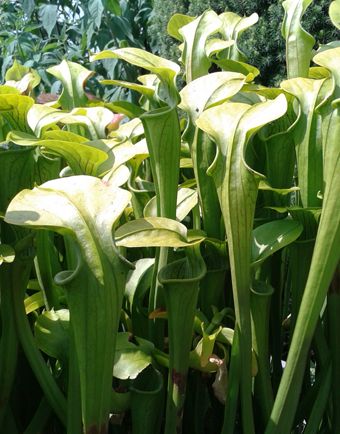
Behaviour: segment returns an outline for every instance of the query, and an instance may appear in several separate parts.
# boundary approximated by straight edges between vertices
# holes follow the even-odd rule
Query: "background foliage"
[[[258,24],[245,32],[241,41],[241,47],[248,57],[249,63],[257,66],[261,72],[260,81],[267,86],[279,83],[285,76],[285,49],[280,30],[283,14],[282,1],[274,0],[188,0],[85,0],[60,0],[49,3],[43,0],[3,0],[0,5],[0,80],[4,81],[5,73],[15,58],[25,65],[36,69],[42,77],[42,83],[47,91],[53,84],[52,77],[45,73],[45,69],[60,62],[64,58],[80,63],[91,69],[95,67],[89,63],[89,56],[91,52],[124,46],[132,46],[151,50],[156,54],[175,60],[179,57],[176,41],[167,34],[166,27],[169,19],[175,13],[180,13],[198,16],[206,9],[210,8],[219,13],[229,10],[241,15],[249,15],[256,11],[260,17]],[[338,31],[332,26],[327,11],[331,0],[320,0],[309,7],[303,19],[304,28],[315,36],[317,44],[323,44],[338,38]],[[139,72],[135,68],[111,58],[96,65],[96,71],[101,76],[134,82]],[[133,99],[133,93],[119,89],[112,90],[106,89],[105,98]],[[92,91],[103,96],[104,90],[92,81]],[[57,91],[58,87],[52,88],[52,92]]]
[[[90,64],[89,59],[91,52],[124,46],[131,46],[148,49],[146,25],[151,11],[151,0],[88,0],[84,1],[72,0],[57,0],[49,3],[43,0],[3,0],[0,4],[0,81],[4,81],[6,71],[16,59],[26,66],[36,69],[42,79],[42,86],[45,91],[57,92],[59,84],[53,85],[53,77],[45,72],[48,67],[58,64],[64,58],[81,64],[90,69],[96,68],[97,74],[110,78],[118,78],[135,81],[137,73],[136,68],[120,64],[115,60],[106,60],[96,65]],[[124,95],[113,95],[108,91],[106,97],[124,98]],[[91,90],[99,92],[99,86],[94,86]]]
[[[240,45],[242,49],[248,56],[248,62],[261,70],[261,82],[266,85],[273,85],[279,83],[285,76],[285,45],[280,30],[284,13],[280,0],[193,0],[189,1],[175,0],[155,0],[151,24],[148,31],[151,39],[154,52],[165,57],[169,57],[174,60],[179,57],[176,41],[169,37],[166,32],[167,21],[176,12],[192,15],[199,15],[206,9],[210,8],[219,13],[226,11],[231,11],[241,15],[249,15],[256,11],[260,18],[258,24],[247,30],[242,36]],[[339,37],[339,32],[332,25],[328,16],[328,10],[331,0],[321,0],[311,4],[303,18],[303,27],[314,36],[318,44],[324,44]]]
[[[175,60],[179,57],[176,41],[167,34],[166,27],[171,16],[176,12],[195,16],[210,8],[217,12],[232,11],[242,16],[257,12],[260,17],[258,24],[245,32],[241,41],[242,50],[247,54],[249,63],[258,67],[261,72],[260,81],[267,86],[279,83],[285,76],[285,46],[280,30],[283,14],[283,9],[279,0],[188,0],[120,0],[93,0],[89,1],[61,0],[50,3],[38,0],[3,0],[0,5],[0,81],[4,81],[5,73],[15,58],[25,65],[32,67],[40,73],[45,90],[59,91],[53,87],[52,77],[45,73],[45,69],[59,62],[64,58],[80,63],[91,69],[95,67],[89,63],[89,56],[91,52],[123,46],[130,46],[144,48],[161,56]],[[316,38],[317,44],[324,44],[337,38],[338,31],[332,26],[327,13],[331,0],[320,0],[309,7],[303,19],[303,27]],[[110,59],[96,65],[96,71],[101,76],[131,81],[135,81],[139,71],[127,64],[123,65],[115,59]],[[106,98],[131,99],[133,93],[127,91],[106,89]],[[103,90],[93,80],[87,85],[92,86],[92,91],[103,96]]]

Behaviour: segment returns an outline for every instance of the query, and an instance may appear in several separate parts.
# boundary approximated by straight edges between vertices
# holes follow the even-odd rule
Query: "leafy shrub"
[[[64,0],[57,3],[49,3],[39,0],[33,1],[3,0],[0,5],[0,81],[4,81],[6,71],[15,59],[24,65],[36,69],[42,78],[41,86],[45,91],[49,92],[54,81],[45,71],[48,67],[66,59],[79,63],[89,68],[95,68],[89,61],[89,56],[93,52],[107,48],[116,48],[122,45],[127,45],[148,48],[146,28],[151,9],[151,0],[130,0],[126,1],[110,0],[106,1],[94,0],[83,2],[75,2],[68,0]],[[96,65],[96,72],[110,78],[118,77],[130,80],[135,80],[138,73],[136,69],[130,67],[118,66],[116,62],[109,61]],[[91,90],[96,93],[102,91],[96,82],[92,82]],[[105,97],[112,96],[112,92],[107,92]],[[54,87],[51,92],[57,91],[59,87]]]

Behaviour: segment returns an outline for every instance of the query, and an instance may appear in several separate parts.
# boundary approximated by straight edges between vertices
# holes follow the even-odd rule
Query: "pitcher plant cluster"
[[[314,38],[303,29],[300,19],[312,0],[286,0],[282,34],[286,41],[287,78],[277,89],[258,85],[258,68],[248,64],[237,43],[242,32],[258,21],[257,13],[245,18],[229,12],[218,15],[210,9],[198,17],[175,14],[168,24],[168,34],[178,40],[181,54],[178,64],[140,49],[128,47],[96,53],[91,60],[116,59],[146,70],[137,83],[103,79],[102,85],[126,88],[140,93],[139,105],[89,99],[84,89],[92,72],[68,60],[46,70],[61,82],[63,90],[56,101],[38,104],[34,90],[41,80],[37,72],[16,62],[6,73],[6,83],[0,86],[0,132],[3,145],[0,152],[1,208],[0,281],[1,289],[0,392],[0,431],[4,433],[133,434],[239,434],[340,433],[340,287],[339,282],[340,224],[340,41],[314,48]],[[335,26],[340,29],[340,5],[338,0],[331,3],[330,16]]]

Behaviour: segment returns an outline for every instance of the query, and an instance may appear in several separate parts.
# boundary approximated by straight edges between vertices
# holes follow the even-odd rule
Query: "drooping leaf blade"
[[[39,139],[31,135],[19,132],[12,132],[8,134],[8,139],[21,146],[38,146],[43,148],[53,154],[63,157],[67,162],[71,168],[74,174],[79,175],[83,174],[90,175],[96,175],[99,167],[108,157],[108,156],[105,152],[86,143],[86,139],[82,140],[75,134],[59,130],[46,132],[43,138]]]
[[[303,227],[299,222],[292,220],[285,219],[283,220],[278,220],[266,223],[257,227],[257,228],[253,230],[252,247],[252,265],[258,265],[275,252],[283,248],[296,240],[300,235],[302,233]]]
[[[134,65],[145,69],[158,76],[164,87],[162,97],[171,105],[177,102],[178,98],[176,86],[176,78],[181,68],[175,63],[138,48],[129,47],[113,50],[105,50],[91,57],[91,61],[112,58],[116,58],[124,60]]]
[[[203,241],[204,236],[201,232],[189,233],[184,225],[174,220],[162,217],[147,217],[149,218],[137,219],[123,225],[118,228],[115,233],[116,246],[133,247],[143,247],[147,241],[148,246],[161,247],[185,247],[199,243]]]
[[[176,215],[176,219],[181,222],[198,203],[197,192],[191,189],[187,188],[181,188],[178,191],[177,200]],[[157,217],[157,206],[156,197],[153,197],[147,204],[144,209],[144,217]]]

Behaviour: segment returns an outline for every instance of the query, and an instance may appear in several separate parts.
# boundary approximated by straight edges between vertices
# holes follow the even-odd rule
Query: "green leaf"
[[[41,22],[48,35],[48,37],[52,37],[51,36],[52,31],[56,24],[57,20],[57,16],[58,6],[55,4],[44,4],[40,6],[39,11],[39,19]]]
[[[174,62],[167,60],[141,49],[128,47],[114,50],[105,50],[91,57],[91,61],[112,58],[116,58],[124,60],[134,65],[147,70],[154,74],[156,74],[162,83],[164,88],[162,97],[172,105],[178,100],[176,85],[176,78],[181,68]]]
[[[144,299],[145,292],[140,291],[140,287],[141,283],[145,277],[150,277],[146,280],[151,280],[153,266],[155,262],[155,258],[143,258],[135,262],[135,268],[129,272],[126,284],[125,294],[130,304],[130,310],[132,311],[136,306],[136,297]]]
[[[152,352],[154,347],[152,343],[139,338],[134,338],[137,344],[133,343],[128,339],[132,336],[128,333],[118,333],[117,340],[113,376],[122,380],[130,379],[134,379],[148,366],[152,363],[152,358],[150,353]]]
[[[187,83],[188,83],[197,78],[207,74],[211,64],[205,49],[208,38],[219,31],[221,24],[221,22],[216,13],[209,9],[200,16],[179,29],[178,32],[182,35],[184,42],[184,46],[182,58],[185,68],[185,78]]]
[[[260,181],[259,188],[261,191],[261,200],[264,210],[269,218],[272,213],[268,209],[269,206],[287,206],[290,199],[288,193],[299,190],[298,186],[292,186],[293,182],[294,172],[296,165],[296,153],[292,137],[292,133],[298,117],[294,109],[297,105],[295,98],[281,89],[267,88],[256,89],[256,93],[270,99],[277,97],[280,93],[284,93],[288,102],[288,106],[286,114],[276,121],[265,126],[259,133],[254,146],[261,149],[257,162],[267,177],[266,181]],[[253,86],[249,84],[249,89]]]
[[[96,107],[76,108],[69,112],[65,112],[45,105],[38,104],[34,104],[28,113],[27,119],[28,123],[36,135],[40,137],[43,131],[49,128],[56,129],[58,122],[67,125],[82,125],[86,127],[87,134],[92,140],[106,138],[107,134],[107,129],[114,119],[114,115],[111,110],[100,106]]]
[[[28,125],[26,120],[28,111],[34,103],[33,99],[27,96],[12,93],[10,94],[0,94],[0,115],[9,125],[13,130],[19,130],[25,132],[30,132],[30,129]]]
[[[214,185],[213,179],[207,175],[207,170],[213,158],[215,151],[215,146],[206,134],[196,128],[195,122],[204,110],[224,102],[235,95],[242,87],[245,81],[244,75],[227,72],[216,72],[199,78],[189,83],[181,92],[181,102],[180,107],[189,114],[189,122],[183,138],[188,144],[190,148],[199,197],[204,229],[210,237],[220,238],[220,225],[221,213],[217,195]]]
[[[252,265],[258,265],[261,263],[271,255],[277,251],[285,247],[296,240],[301,234],[303,230],[303,226],[299,222],[292,220],[285,219],[270,222],[262,225],[253,230],[252,247]]]
[[[224,71],[228,71],[242,74],[246,77],[246,81],[249,82],[253,81],[260,73],[260,71],[255,67],[246,63],[238,61],[231,59],[212,59],[212,61],[216,64]]]
[[[101,164],[98,170],[99,175],[108,171],[112,174],[117,171],[117,169],[130,160],[138,156],[145,158],[149,155],[145,139],[142,140],[133,145],[130,139],[122,142],[114,139],[112,140],[103,140],[96,142],[87,142],[93,146],[98,145],[97,148],[105,151],[109,156],[108,160]],[[108,175],[108,178],[111,178],[111,175]]]
[[[170,434],[176,432],[182,420],[178,416],[183,410],[185,396],[184,392],[189,365],[190,351],[192,344],[193,328],[199,290],[199,284],[206,273],[206,266],[200,254],[200,246],[198,245],[185,249],[186,257],[176,261],[171,262],[162,268],[158,275],[159,282],[163,285],[165,299],[168,315],[169,361],[169,374],[165,432]]]
[[[327,79],[317,80],[302,78],[295,78],[281,83],[282,88],[293,95],[298,99],[300,112],[298,120],[293,131],[293,137],[296,149],[299,178],[298,183],[300,190],[301,203],[305,207],[315,207],[321,205],[321,201],[318,197],[318,192],[322,191],[323,185],[322,157],[321,124],[320,115],[316,112],[316,108],[327,98],[327,87],[325,97],[325,86]]]
[[[98,433],[108,420],[111,406],[112,386],[112,369],[114,361],[115,343],[127,272],[129,263],[122,257],[113,242],[113,226],[129,203],[130,193],[93,177],[80,175],[47,182],[31,190],[23,190],[13,199],[6,212],[5,219],[10,224],[51,230],[67,236],[68,264],[71,270],[63,270],[55,276],[56,283],[66,289],[75,349],[71,354],[70,365],[77,363],[76,382],[80,381],[80,395],[84,432],[92,430]]]
[[[329,15],[333,24],[339,29],[340,29],[340,0],[334,0],[336,1],[332,1],[329,7]]]
[[[88,4],[88,9],[90,18],[94,23],[97,28],[99,28],[101,24],[102,16],[104,9],[103,3],[102,0],[91,0]]]
[[[25,297],[24,303],[26,315],[33,312],[38,309],[45,306],[45,302],[44,295],[42,292],[43,291],[39,291],[34,294],[26,298]]]
[[[189,114],[191,122],[195,123],[197,119],[204,110],[216,105],[223,103],[237,93],[242,87],[245,81],[245,77],[241,74],[229,72],[216,72],[196,79],[191,82],[180,91],[181,101],[179,107]]]
[[[198,203],[197,192],[191,189],[187,188],[179,188],[177,196],[176,219],[181,222]],[[155,195],[146,205],[144,209],[144,217],[157,217],[157,203]]]
[[[0,85],[0,95],[7,94],[20,94],[20,91],[14,87],[12,86],[4,85]]]
[[[0,244],[0,266],[3,262],[7,263],[11,263],[14,261],[15,257],[15,252],[13,248],[9,245],[4,244]]]
[[[121,10],[120,1],[118,0],[103,0],[103,4],[105,8],[114,14],[119,16],[120,14],[121,16]]]
[[[131,329],[138,332],[141,336],[148,336],[148,331],[150,323],[148,312],[149,308],[145,304],[145,300],[149,293],[152,285],[152,277],[154,273],[155,258],[143,258],[138,260],[134,264],[135,268],[128,273],[125,291],[125,296],[127,300],[127,306],[132,325]]]
[[[242,141],[242,150],[240,154],[235,151],[235,156],[243,161],[242,165],[246,170],[245,174],[251,171],[244,161],[245,146],[250,137],[264,125],[281,117],[285,112],[287,108],[287,103],[284,95],[279,95],[276,99],[256,104],[252,106],[241,103],[233,103],[227,102],[215,107],[213,107],[203,112],[196,123],[198,127],[205,131],[214,138],[218,145],[218,150],[217,157],[209,170],[215,179],[216,184],[219,194],[222,208],[227,207],[224,203],[224,191],[228,190],[228,183],[226,177],[225,170],[233,170],[234,167],[225,166],[228,158],[232,158],[232,148],[240,139],[239,146]],[[230,125],[228,129],[222,127],[226,124]],[[256,177],[261,175],[252,172]],[[223,166],[219,164],[223,161]],[[242,175],[239,172],[238,176]]]
[[[316,66],[309,68],[309,73],[308,78],[315,79],[321,79],[328,78],[330,77],[330,73],[326,68],[320,67],[314,67]]]
[[[246,60],[245,56],[238,47],[237,44],[239,38],[244,31],[253,25],[256,24],[259,18],[256,13],[254,13],[248,17],[242,17],[232,12],[226,12],[219,15],[222,24],[220,32],[224,38],[228,41],[234,41],[234,44],[229,47],[224,53],[223,51],[223,57],[227,57],[228,59],[242,62]]]
[[[27,115],[27,122],[31,129],[37,137],[41,137],[43,130],[49,127],[52,129],[57,127],[57,125],[63,118],[67,116],[67,113],[63,112],[58,109],[46,105],[40,104],[34,104],[30,109]]]
[[[89,176],[81,175],[49,181],[31,190],[23,190],[13,199],[6,212],[5,221],[11,224],[29,227],[43,228],[53,230],[62,234],[70,234],[77,240],[82,250],[83,255],[95,275],[100,279],[104,278],[100,258],[94,254],[100,248],[111,258],[114,250],[112,236],[112,229],[114,222],[118,219],[130,200],[130,193],[119,188],[115,188],[111,185],[105,185],[100,179]]]
[[[286,41],[286,58],[288,78],[303,77],[308,77],[308,73],[311,59],[312,51],[315,41],[312,35],[311,35],[304,30],[301,25],[301,19],[306,10],[313,0],[285,0],[282,4],[285,10],[285,14],[282,26],[282,34]]]
[[[286,195],[293,192],[298,191],[299,191],[299,187],[281,188],[276,188],[271,186],[267,181],[263,180],[261,180],[258,187],[260,189],[258,190],[271,191],[277,193],[281,195]]]
[[[43,148],[53,154],[63,157],[67,162],[71,168],[74,174],[81,174],[96,175],[99,167],[108,157],[107,153],[86,143],[86,139],[66,131],[56,130],[46,132],[43,138],[40,139],[28,134],[14,131],[8,134],[8,139],[21,146],[38,146]]]
[[[289,432],[293,424],[294,417],[301,393],[302,379],[306,366],[306,360],[318,321],[335,271],[338,266],[340,258],[340,206],[339,202],[340,192],[340,150],[339,146],[340,124],[340,110],[336,99],[326,106],[323,122],[324,144],[324,181],[325,185],[323,197],[323,206],[309,273],[293,335],[286,365],[268,425],[265,434],[273,434],[279,432]],[[340,86],[339,62],[340,56],[340,48],[335,48],[317,54],[314,59],[316,63],[331,70],[334,79],[335,91],[332,98],[339,98]]]
[[[31,15],[34,10],[35,6],[35,0],[22,0],[22,7],[25,13],[30,20]]]
[[[196,124],[214,138],[218,146],[218,151],[214,163],[209,169],[214,179],[222,208],[229,239],[238,244],[241,253],[243,242],[249,243],[253,224],[252,220],[260,174],[251,171],[244,160],[245,148],[250,137],[264,125],[280,117],[286,112],[287,104],[284,95],[279,95],[275,100],[269,101],[251,106],[239,103],[226,103],[209,109],[202,113]],[[242,217],[242,234],[237,230],[237,236],[232,227],[237,224],[239,228],[241,223]],[[247,267],[245,261],[240,272],[244,277]],[[230,181],[230,177],[239,181],[235,185]],[[245,251],[240,259],[240,265],[245,259]],[[228,125],[228,130],[223,126]],[[249,249],[248,256],[250,253],[250,244]]]
[[[44,352],[50,356],[55,358],[65,363],[67,361],[69,353],[69,323],[70,319],[69,310],[63,309],[55,311],[53,309],[38,316],[35,325],[35,336],[38,347]]]
[[[24,188],[31,187],[34,185],[35,179],[36,155],[35,157],[33,149],[25,148],[27,149],[20,149],[1,151],[0,154],[0,182],[3,187],[0,196],[0,209],[1,217],[3,218],[5,212],[10,202],[16,194]]]
[[[340,76],[339,67],[340,47],[331,48],[333,47],[327,47],[327,49],[320,52],[315,56],[314,55],[313,61],[317,64],[328,69],[331,73],[334,81],[333,99],[337,101],[340,97]]]
[[[122,142],[126,140],[131,140],[140,136],[144,134],[144,131],[142,123],[140,119],[136,118],[135,118],[119,126],[118,130],[112,131],[110,134],[111,137],[119,139]]]
[[[143,124],[148,148],[150,156],[150,160],[153,179],[155,184],[158,215],[164,217],[175,219],[176,213],[176,201],[179,171],[180,147],[181,143],[179,119],[176,107],[165,107],[145,113],[141,118]]]
[[[48,72],[62,82],[63,90],[58,100],[63,109],[70,110],[76,107],[80,107],[85,106],[87,102],[87,98],[85,94],[84,87],[85,82],[93,73],[93,72],[76,63],[64,60],[58,65],[47,69]]]
[[[212,38],[207,41],[205,48],[206,53],[208,57],[210,57],[214,54],[216,54],[225,49],[230,47],[235,43],[232,40],[226,41],[222,39],[214,38]]]
[[[169,35],[176,39],[180,41],[183,41],[183,37],[179,30],[184,26],[195,20],[195,17],[190,16],[181,14],[176,14],[172,15],[168,23],[167,27],[167,31]]]
[[[144,110],[137,105],[127,101],[116,101],[112,103],[106,103],[106,106],[116,113],[120,113],[126,116],[131,119],[140,117],[144,112]]]
[[[13,64],[6,72],[5,77],[6,81],[6,85],[12,86],[18,88],[22,94],[28,89],[30,90],[37,86],[40,82],[40,77],[38,73],[30,68],[26,66],[21,65],[16,59]]]
[[[15,87],[16,88],[21,92],[19,93],[26,93],[24,92],[30,93],[33,88],[39,85],[41,79],[39,75],[36,71],[34,71],[26,74],[22,79],[17,82],[10,80],[6,81],[6,85]]]
[[[196,122],[197,126],[207,133],[215,140],[218,150],[214,161],[209,170],[214,180],[226,229],[236,316],[236,327],[239,332],[240,348],[238,355],[234,363],[241,363],[241,400],[242,412],[247,415],[247,424],[249,432],[254,432],[252,410],[252,380],[251,376],[252,362],[251,350],[252,346],[251,337],[250,307],[251,263],[251,239],[259,179],[261,175],[253,171],[246,163],[244,158],[248,141],[260,128],[284,115],[287,109],[287,102],[284,95],[280,95],[275,99],[253,105],[227,102],[204,111]]]
[[[123,225],[118,228],[115,233],[116,246],[133,247],[143,247],[147,246],[158,247],[187,247],[201,242],[205,239],[201,232],[193,233],[188,233],[187,228],[182,224],[174,220],[162,217],[147,217],[149,218],[137,219]]]
[[[104,107],[96,107],[76,108],[71,111],[69,116],[65,116],[62,121],[63,123],[68,124],[82,124],[86,126],[90,136],[91,140],[99,139],[103,139],[107,137],[107,129],[111,123],[114,119],[114,115],[111,111]]]
[[[211,372],[215,372],[217,369],[216,365],[212,364],[209,359],[213,356],[213,352],[216,339],[222,330],[222,326],[217,327],[213,332],[207,333],[206,328],[202,322],[201,328],[203,337],[197,344],[195,348],[191,351],[190,356],[190,365],[193,366],[193,365],[198,369],[205,370]]]
[[[314,240],[317,234],[320,217],[322,212],[322,208],[308,208],[292,207],[287,208],[287,209],[292,218],[303,226],[303,231],[299,239],[300,241],[307,240]]]
[[[133,83],[120,80],[102,80],[100,83],[104,85],[115,85],[134,90],[149,98],[152,98],[155,92],[155,88],[147,86],[138,84],[139,83]]]

